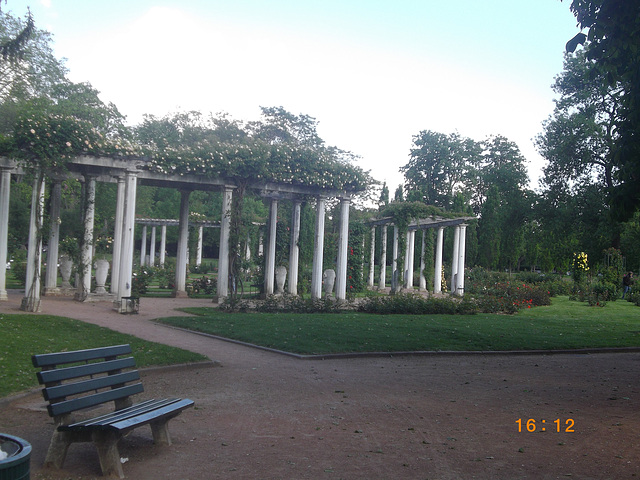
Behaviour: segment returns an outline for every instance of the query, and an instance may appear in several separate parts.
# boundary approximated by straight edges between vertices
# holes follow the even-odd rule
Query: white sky
[[[55,55],[66,58],[72,81],[88,81],[99,90],[104,101],[112,101],[133,125],[146,113],[160,116],[180,110],[229,113],[238,120],[257,120],[260,106],[281,106],[292,113],[309,115],[319,120],[319,134],[326,142],[361,156],[360,166],[370,171],[375,179],[388,182],[392,193],[403,180],[399,168],[408,162],[413,136],[424,130],[461,134],[479,141],[491,134],[500,134],[516,142],[527,159],[534,187],[543,163],[531,142],[553,109],[552,79],[562,70],[564,44],[577,33],[576,21],[569,9],[569,0],[312,0],[10,0],[3,8],[23,18],[29,5],[39,28],[53,32]]]

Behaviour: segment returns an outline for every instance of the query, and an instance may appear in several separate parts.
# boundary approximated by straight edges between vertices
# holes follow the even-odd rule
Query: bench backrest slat
[[[51,404],[48,407],[49,415],[54,416],[62,415],[79,410],[95,406],[142,392],[143,388],[140,382],[135,384],[126,386],[119,388],[104,391],[91,395]]]
[[[131,354],[132,350],[129,344],[76,351],[34,355],[32,357],[33,366],[43,368],[54,366],[105,358]]]
[[[42,371],[37,374],[38,379],[41,384],[48,384],[86,376],[102,374],[110,372],[116,372],[122,369],[135,367],[135,360],[132,356],[127,358],[93,363],[82,365]]]
[[[139,373],[135,368],[135,359],[131,356],[132,350],[130,345],[117,345],[107,347],[65,352],[32,355],[33,365],[42,369],[37,374],[39,382],[44,385],[43,396],[49,403],[47,408],[51,416],[60,417],[73,412],[97,406],[113,401],[117,410],[131,404],[130,396],[144,391]]]
[[[114,387],[141,379],[138,370],[134,370],[113,375],[104,376],[84,381],[59,385],[50,387],[43,389],[43,393],[45,400],[55,402],[66,397],[81,394],[90,391]]]

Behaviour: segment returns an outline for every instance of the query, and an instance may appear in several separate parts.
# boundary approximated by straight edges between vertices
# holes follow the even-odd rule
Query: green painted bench
[[[131,396],[143,391],[139,373],[135,368],[135,361],[129,344],[107,347],[76,351],[32,355],[33,366],[42,369],[37,374],[39,382],[44,385],[43,392],[49,414],[54,420],[55,428],[45,461],[45,466],[62,467],[70,444],[76,442],[93,442],[96,446],[103,475],[115,475],[124,479],[121,459],[117,444],[120,438],[135,428],[146,424],[150,425],[155,444],[171,445],[167,422],[194,404],[193,400],[174,398],[145,401],[134,405]],[[114,401],[115,411],[92,418],[74,419],[75,412],[100,406]]]

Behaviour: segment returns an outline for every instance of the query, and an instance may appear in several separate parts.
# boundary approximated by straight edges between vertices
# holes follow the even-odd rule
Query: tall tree
[[[524,234],[531,219],[532,195],[526,188],[528,178],[525,165],[526,161],[516,144],[502,136],[492,136],[480,143],[483,150],[481,158],[474,170],[474,182],[469,183],[468,190],[474,192],[474,209],[480,213],[480,220],[478,224],[479,262],[484,266],[491,268],[519,269],[521,262],[525,259],[526,247]]]
[[[573,54],[566,54],[563,72],[556,78],[553,89],[559,96],[553,114],[543,125],[543,133],[536,138],[536,144],[541,154],[548,162],[544,169],[543,183],[547,185],[558,184],[575,191],[586,185],[596,182],[609,190],[619,183],[616,179],[617,167],[613,153],[615,144],[619,137],[618,130],[622,107],[621,102],[624,90],[621,84],[610,86],[602,73],[597,70],[594,63],[588,60],[584,51]]]
[[[29,9],[27,16],[26,26],[13,38],[5,39],[0,44],[0,50],[1,62],[8,62],[12,63],[17,62],[23,59],[26,45],[34,33],[35,25],[33,18]]]
[[[399,169],[404,173],[406,182],[407,196],[415,200],[446,209],[450,208],[455,193],[461,191],[470,165],[475,165],[479,160],[481,152],[479,145],[471,139],[461,137],[456,133],[449,135],[431,131],[422,131],[413,137],[413,147],[410,153],[410,161]]]
[[[386,207],[389,203],[389,193],[390,195],[389,189],[386,183],[386,181],[383,185],[378,203],[378,205],[380,210]]]
[[[581,28],[588,29],[586,49],[587,59],[595,63],[595,68],[592,72],[593,77],[601,77],[609,88],[622,88],[620,117],[616,120],[617,136],[609,154],[611,162],[618,168],[614,174],[618,182],[609,189],[609,200],[613,208],[613,212],[619,219],[628,219],[640,205],[640,190],[637,185],[640,180],[640,47],[640,2],[625,0],[573,0],[570,6]],[[568,44],[568,49],[575,48],[576,39]]]
[[[608,82],[605,75],[596,66],[595,62],[588,59],[585,51],[580,50],[575,54],[567,54],[563,71],[556,79],[553,90],[560,95],[553,113],[543,126],[543,132],[536,139],[538,150],[547,161],[541,181],[543,196],[551,200],[540,204],[539,208],[553,205],[556,209],[558,201],[568,202],[575,214],[551,219],[554,215],[543,215],[547,223],[542,224],[542,229],[552,236],[551,228],[572,231],[581,245],[581,249],[591,256],[599,257],[602,250],[611,246],[619,247],[619,223],[612,218],[610,204],[611,192],[620,185],[619,166],[615,158],[616,144],[620,138],[619,127],[624,109],[622,103],[625,88],[619,82],[613,85]],[[568,222],[565,226],[558,225],[558,218],[563,218]]]
[[[21,46],[19,58],[9,61],[0,60],[0,135],[7,135],[11,134],[21,104],[27,100],[38,97],[51,97],[56,86],[67,82],[65,65],[53,55],[51,44],[51,34],[32,27],[28,42]],[[0,44],[14,38],[27,28],[26,23],[4,12],[0,12]]]
[[[317,132],[318,121],[313,117],[304,114],[298,115],[293,114],[287,111],[282,107],[261,107],[262,117],[260,121],[248,123],[249,129],[257,136],[273,144],[293,144],[305,146],[314,149],[319,149],[324,147],[324,142],[319,136]]]
[[[492,186],[488,190],[482,210],[482,215],[478,229],[478,263],[483,266],[490,269],[497,269],[499,266],[501,247],[502,217],[499,212],[500,206],[500,195],[496,186]]]

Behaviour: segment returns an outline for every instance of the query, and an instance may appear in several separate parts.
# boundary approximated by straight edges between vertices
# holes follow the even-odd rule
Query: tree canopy
[[[344,189],[356,192],[365,190],[372,180],[368,173],[353,164],[353,155],[334,147],[326,147],[316,132],[317,122],[311,117],[303,115],[296,116],[280,108],[263,108],[262,120],[245,124],[230,119],[226,115],[205,117],[197,112],[182,113],[159,118],[148,116],[136,130],[136,135],[142,145],[144,154],[150,158],[149,168],[162,173],[191,174],[240,180],[244,182],[257,182],[268,181],[336,189]]]
[[[586,59],[594,63],[594,67],[591,71],[591,78],[600,78],[611,89],[621,89],[619,116],[615,120],[617,138],[613,142],[609,155],[610,162],[618,168],[614,173],[617,183],[608,189],[610,202],[617,217],[621,219],[629,219],[640,205],[640,190],[638,186],[640,179],[640,3],[636,1],[620,0],[573,0],[570,7],[582,29],[588,29],[586,46]]]

